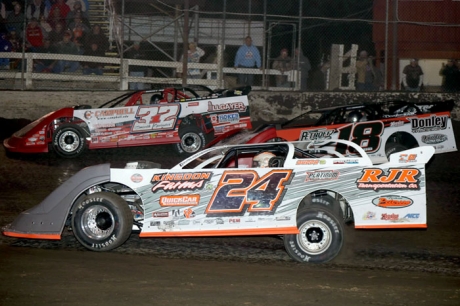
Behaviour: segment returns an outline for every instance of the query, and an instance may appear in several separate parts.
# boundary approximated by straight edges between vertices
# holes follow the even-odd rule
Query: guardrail
[[[26,89],[35,89],[34,81],[39,80],[64,81],[85,82],[105,82],[118,84],[118,90],[128,90],[128,83],[133,82],[137,82],[149,84],[182,84],[182,78],[154,77],[147,77],[129,76],[129,66],[143,66],[147,68],[162,68],[179,69],[183,67],[181,62],[143,60],[113,58],[107,57],[99,57],[79,55],[54,54],[34,53],[10,53],[0,52],[0,58],[19,59],[26,65],[16,70],[0,70],[0,79],[7,79],[24,80]],[[247,74],[262,75],[262,80],[266,80],[271,75],[281,75],[280,71],[272,69],[264,69],[266,70],[242,68],[223,67],[220,60],[213,64],[201,63],[188,63],[188,68],[193,68],[200,69],[207,78],[199,79],[187,79],[187,84],[205,85],[211,88],[224,88],[229,86],[225,82],[225,76],[241,74]],[[119,66],[119,72],[108,75],[83,75],[78,72],[68,73],[36,73],[33,69],[33,60],[59,60],[83,62],[94,62],[114,66]],[[300,71],[290,71],[285,73],[294,86],[288,87],[253,86],[253,90],[266,90],[289,91],[299,90]],[[82,89],[86,88],[85,84],[82,84]]]

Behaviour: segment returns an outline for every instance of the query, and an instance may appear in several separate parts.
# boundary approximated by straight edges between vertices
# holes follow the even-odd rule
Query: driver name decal
[[[166,192],[177,191],[202,189],[207,181],[211,179],[212,173],[210,172],[189,172],[185,173],[175,173],[157,174],[152,177],[151,182],[153,184],[152,191],[154,193],[160,190]]]
[[[367,169],[362,169],[362,176],[356,181],[358,189],[372,189],[375,191],[386,189],[420,189],[420,182],[419,178],[420,174],[420,170],[413,168],[392,168],[385,172],[381,169],[373,168]]]
[[[447,124],[448,118],[447,116],[441,116],[431,115],[433,116],[418,118],[408,118],[411,122],[411,128],[413,133],[417,133],[430,131],[443,130],[447,128]]]

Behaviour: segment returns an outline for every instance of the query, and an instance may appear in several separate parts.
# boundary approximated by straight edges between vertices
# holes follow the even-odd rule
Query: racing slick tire
[[[80,127],[73,125],[69,124],[65,124],[57,128],[53,136],[53,149],[56,153],[58,155],[65,158],[73,158],[78,156],[82,154],[86,149],[86,140],[84,136],[84,131]]]
[[[388,142],[385,148],[385,154],[388,160],[389,160],[391,154],[403,151],[408,149],[407,147],[397,142],[390,142],[389,144]]]
[[[98,192],[86,196],[73,210],[71,223],[74,235],[79,242],[86,248],[93,251],[106,251],[114,249],[122,245],[130,236],[133,224],[133,216],[129,207],[123,199],[114,193],[106,192]]]
[[[322,263],[328,262],[338,255],[342,247],[344,240],[344,231],[342,223],[337,218],[335,214],[326,209],[319,207],[305,209],[299,212],[297,218],[297,226],[299,230],[299,234],[290,234],[284,235],[284,243],[287,253],[295,260],[299,262]]]
[[[179,154],[183,154],[190,155],[194,154],[203,149],[206,144],[206,137],[203,131],[199,127],[191,125],[192,126],[185,126],[179,130],[180,142],[176,144],[176,149]]]

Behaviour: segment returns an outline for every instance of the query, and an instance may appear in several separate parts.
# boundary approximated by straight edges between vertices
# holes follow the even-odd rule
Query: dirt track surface
[[[402,305],[460,305],[460,191],[458,187],[460,180],[460,152],[436,155],[427,170],[428,230],[387,230],[371,231],[347,229],[348,238],[342,254],[333,262],[320,265],[303,265],[295,262],[285,253],[282,240],[276,237],[181,238],[140,239],[134,233],[125,245],[109,253],[97,253],[86,251],[76,241],[71,232],[66,231],[61,241],[20,240],[0,236],[0,305],[43,305],[47,304],[68,305],[124,305],[130,303],[161,305]],[[118,165],[135,160],[149,160],[160,162],[165,169],[181,161],[168,146],[91,151],[82,157],[74,160],[55,159],[49,155],[7,157],[2,146],[0,152],[0,226],[4,226],[22,211],[36,205],[61,183],[85,166],[108,162]],[[454,130],[460,135],[460,124],[454,123]]]

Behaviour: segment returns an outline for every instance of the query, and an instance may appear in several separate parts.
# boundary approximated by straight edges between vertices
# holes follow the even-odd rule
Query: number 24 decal
[[[141,132],[157,130],[169,130],[174,129],[180,109],[180,106],[177,104],[169,104],[165,105],[145,106],[140,106],[137,111],[136,116],[137,119],[134,122],[132,128],[132,132]]]
[[[292,177],[292,170],[275,170],[271,171],[260,178],[257,172],[252,170],[245,171],[227,171],[223,172],[222,177],[206,209],[206,213],[244,213],[246,205],[249,205],[248,212],[270,212],[280,204],[285,192],[285,185],[289,182]]]

